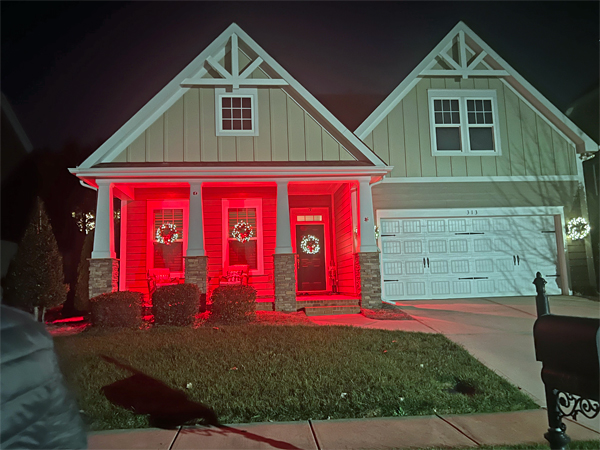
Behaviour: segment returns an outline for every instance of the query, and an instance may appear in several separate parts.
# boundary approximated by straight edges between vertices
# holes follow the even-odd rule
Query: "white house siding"
[[[539,112],[531,108],[523,101],[498,78],[475,78],[465,79],[447,78],[423,78],[390,112],[363,141],[388,164],[394,166],[391,177],[433,177],[571,175],[577,175],[575,146],[563,137],[543,119]],[[493,89],[497,90],[501,152],[501,156],[436,156],[432,156],[427,89]]]
[[[258,88],[258,114],[259,132],[258,136],[217,136],[215,126],[215,94],[213,88],[191,88],[118,156],[112,161],[120,162],[245,162],[296,161],[300,162],[315,161],[354,161],[354,157],[283,90],[279,88]]]

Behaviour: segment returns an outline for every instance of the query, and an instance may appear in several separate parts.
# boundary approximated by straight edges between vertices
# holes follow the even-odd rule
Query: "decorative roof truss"
[[[509,76],[508,72],[504,70],[493,69],[489,65],[485,63],[484,59],[488,54],[482,49],[478,54],[465,43],[465,32],[461,29],[458,33],[426,67],[418,76],[459,76],[465,79],[470,77],[485,76]]]
[[[229,53],[231,59],[230,72],[213,56],[208,56],[204,62],[223,78],[207,78],[197,77],[184,79],[180,85],[184,87],[219,86],[230,86],[234,89],[238,89],[241,86],[279,86],[288,85],[288,82],[280,78],[249,78],[254,71],[264,62],[262,58],[258,56],[240,71],[238,38],[237,34],[232,33],[230,38],[231,50]]]

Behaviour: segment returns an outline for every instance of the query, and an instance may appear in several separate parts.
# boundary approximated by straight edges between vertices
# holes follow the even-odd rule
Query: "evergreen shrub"
[[[90,299],[92,325],[100,327],[137,327],[141,325],[141,294],[137,292],[126,291],[103,294]]]
[[[8,272],[3,285],[3,302],[7,304],[30,312],[35,310],[38,320],[43,321],[45,310],[61,305],[66,301],[69,288],[68,284],[64,284],[63,260],[54,234],[42,200],[38,197],[36,206],[30,217],[30,220],[24,235],[20,243],[14,260],[10,263]]]
[[[226,324],[232,324],[248,322],[255,320],[256,295],[256,291],[252,286],[242,285],[235,285],[233,286],[220,286],[214,290],[211,297],[212,303],[212,309],[211,320]]]
[[[177,285],[173,285],[158,287],[152,296],[152,312],[154,316],[154,323],[160,325],[172,325],[183,326],[192,324],[201,307],[200,303],[201,299],[199,288],[194,284],[181,284]]]

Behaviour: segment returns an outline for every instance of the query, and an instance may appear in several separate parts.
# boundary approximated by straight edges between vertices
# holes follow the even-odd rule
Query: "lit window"
[[[432,152],[435,156],[474,155],[480,156],[486,154],[496,155],[500,153],[496,92],[492,90],[479,91],[469,90],[429,90]]]
[[[228,239],[228,247],[229,265],[237,265],[239,264],[248,265],[250,269],[258,269],[257,258],[257,245],[258,241],[256,215],[256,208],[230,208],[228,212],[228,226],[229,230]],[[252,226],[253,235],[248,242],[239,242],[233,235],[234,227],[242,221]]]
[[[222,249],[223,265],[223,270],[227,270],[228,267],[234,265],[249,265],[249,275],[264,275],[262,223],[262,199],[223,199],[222,205],[223,229],[223,245]],[[235,227],[243,221],[250,226],[252,231],[251,236],[247,241],[241,242],[234,234]]]
[[[240,89],[232,93],[228,93],[223,89],[216,89],[215,93],[217,136],[253,136],[258,135],[257,104],[257,89]]]
[[[183,263],[184,227],[184,209],[154,209],[153,226],[154,234],[156,234],[156,230],[165,224],[172,224],[176,226],[177,238],[173,242],[168,245],[159,243],[154,238],[153,247],[153,268],[168,268],[172,272],[184,272]]]

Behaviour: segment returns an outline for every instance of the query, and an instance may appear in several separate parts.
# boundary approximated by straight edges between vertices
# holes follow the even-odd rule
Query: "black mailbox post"
[[[600,366],[600,319],[552,315],[549,310],[548,301],[545,291],[545,281],[538,272],[534,281],[537,291],[536,303],[538,316],[533,329],[536,355],[536,359],[543,364],[541,378],[544,383],[548,413],[549,430],[544,436],[549,442],[552,449],[564,450],[570,441],[565,432],[566,428],[561,419],[568,416],[575,418],[580,413],[589,418],[593,418],[599,414]]]

